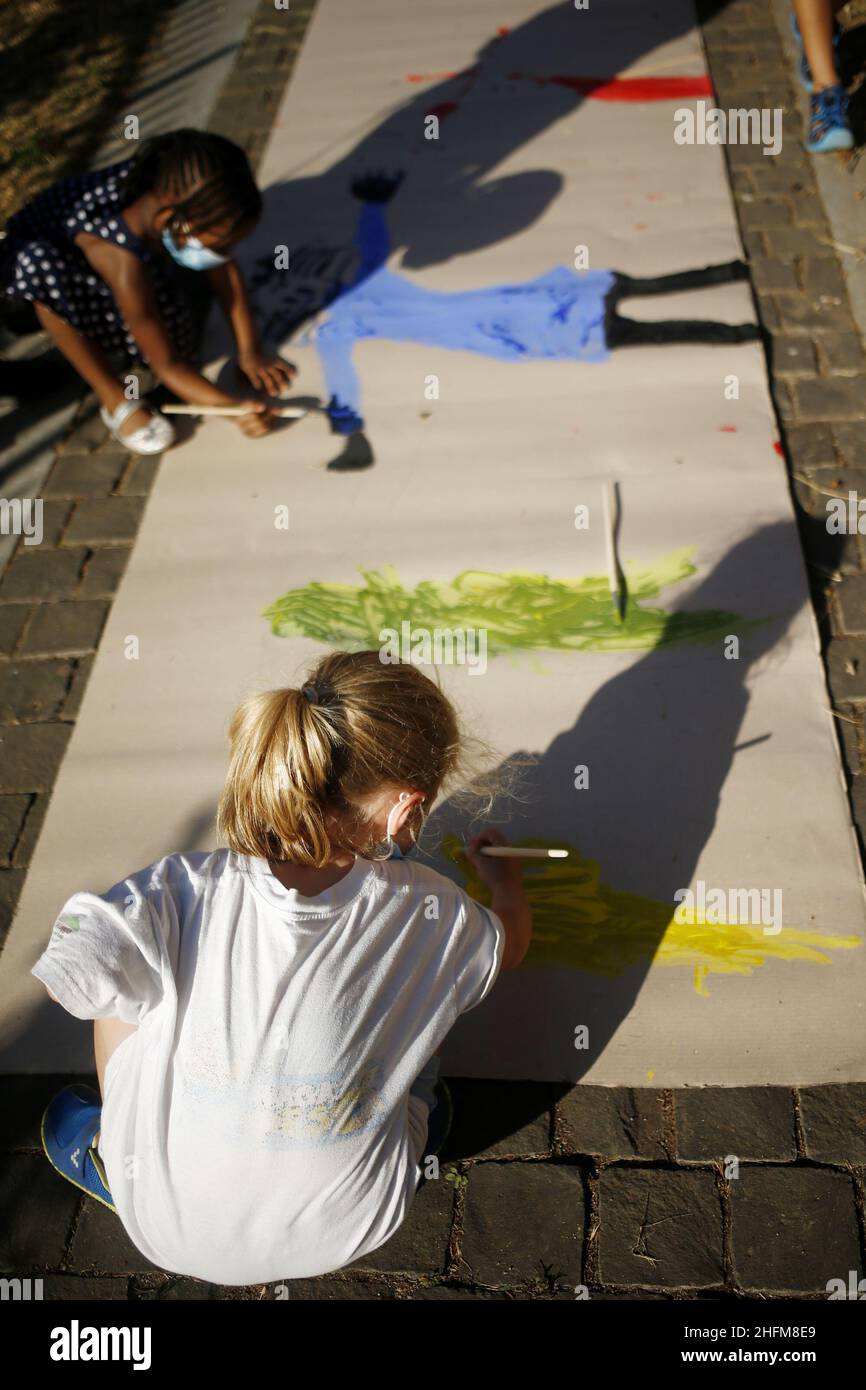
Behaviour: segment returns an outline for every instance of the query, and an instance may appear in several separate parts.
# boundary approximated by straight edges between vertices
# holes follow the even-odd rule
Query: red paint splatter
[[[404,80],[410,83],[418,83],[452,79],[462,74],[457,71],[446,71],[441,72],[422,74],[410,74],[406,75]]]
[[[720,432],[737,432],[737,427],[730,425],[724,425],[720,427],[719,426]]]
[[[508,80],[529,80],[541,85],[549,83],[567,87],[590,99],[617,102],[651,102],[698,97],[713,97],[714,93],[710,77],[706,74],[697,76],[627,78],[560,75],[541,77],[514,72],[507,74]],[[474,70],[446,71],[422,74],[416,73],[405,75],[405,81],[413,84],[449,80],[465,76]]]
[[[773,442],[773,447],[775,451],[779,456],[784,457],[784,450],[782,445],[779,440]]]
[[[710,75],[686,76],[639,77],[556,75],[541,77],[517,73],[509,73],[511,79],[526,78],[540,84],[550,83],[567,87],[591,99],[618,102],[650,102],[695,97],[714,96]]]

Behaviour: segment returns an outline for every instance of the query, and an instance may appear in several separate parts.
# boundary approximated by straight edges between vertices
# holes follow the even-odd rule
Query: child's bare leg
[[[111,413],[127,398],[103,350],[82,335],[68,323],[38,301],[33,303],[38,320],[70,363],[96,394],[101,404]],[[146,406],[127,417],[120,430],[121,435],[130,434],[148,423],[151,415]]]
[[[832,42],[832,17],[843,5],[842,0],[793,0],[797,20],[813,79],[813,85],[816,92],[839,82]]]
[[[101,1018],[94,1020],[94,1050],[100,1090],[104,1101],[104,1073],[108,1059],[123,1040],[137,1030],[138,1025],[127,1024],[116,1018]]]

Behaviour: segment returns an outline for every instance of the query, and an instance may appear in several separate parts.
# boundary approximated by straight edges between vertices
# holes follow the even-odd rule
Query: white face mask
[[[198,238],[188,235],[183,248],[177,245],[168,227],[162,232],[162,241],[175,261],[186,268],[194,270],[204,270],[214,268],[227,262],[229,258],[219,254],[204,246]]]

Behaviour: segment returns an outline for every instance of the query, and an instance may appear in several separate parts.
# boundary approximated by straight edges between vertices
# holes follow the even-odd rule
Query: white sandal
[[[175,441],[175,431],[170,421],[143,400],[123,400],[112,415],[104,406],[100,407],[100,417],[115,440],[134,453],[149,455],[161,453]],[[129,416],[142,407],[151,412],[151,419],[149,423],[126,435],[120,433],[120,427]]]

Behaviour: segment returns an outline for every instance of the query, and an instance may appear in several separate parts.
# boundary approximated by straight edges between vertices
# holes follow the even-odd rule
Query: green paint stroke
[[[766,935],[761,926],[708,922],[692,911],[684,924],[674,920],[676,907],[632,893],[618,892],[600,879],[600,866],[561,842],[520,838],[526,846],[570,848],[569,859],[544,861],[536,871],[527,864],[524,873],[524,887],[533,915],[533,938],[523,966],[582,970],[614,977],[643,962],[691,970],[695,992],[708,998],[707,977],[712,974],[750,975],[770,959],[831,964],[830,950],[851,949],[863,943],[858,936],[838,937],[784,926],[778,936]],[[489,907],[491,894],[466,857],[457,835],[446,835],[441,850],[464,873],[468,894]]]
[[[391,564],[378,571],[361,571],[364,587],[315,581],[289,591],[263,611],[277,637],[302,636],[354,651],[379,647],[383,629],[400,630],[402,621],[420,629],[486,630],[489,655],[521,649],[600,651],[646,649],[686,642],[708,644],[734,631],[741,634],[763,620],[743,620],[735,614],[719,610],[668,613],[658,608],[640,607],[640,601],[657,596],[662,590],[697,573],[690,559],[693,548],[684,546],[648,566],[625,566],[628,594],[624,622],[615,616],[607,574],[564,580],[527,572],[495,573],[467,569],[450,582],[426,580],[405,588]]]

